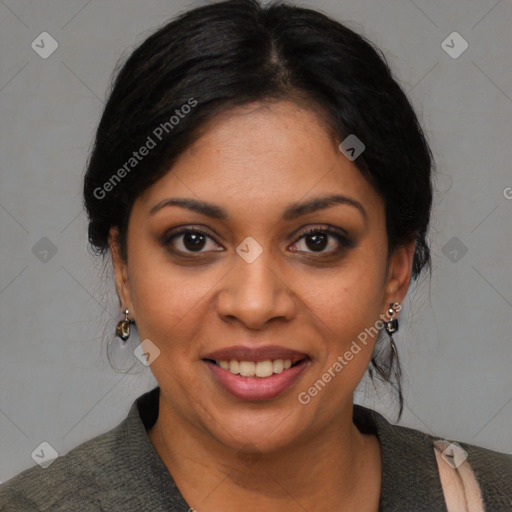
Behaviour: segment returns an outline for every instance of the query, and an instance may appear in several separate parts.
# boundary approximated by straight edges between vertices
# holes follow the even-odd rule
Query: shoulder
[[[45,469],[36,465],[20,473],[0,486],[0,512],[40,512],[44,511],[61,512],[90,512],[104,510],[124,512],[146,510],[157,512],[168,510],[170,505],[180,509],[188,509],[164,464],[152,444],[147,433],[147,426],[154,422],[158,413],[158,397],[159,387],[141,396],[133,403],[127,417],[113,429],[83,443],[55,460]]]
[[[379,438],[383,454],[384,469],[393,479],[405,479],[411,483],[420,483],[415,489],[421,489],[433,497],[442,494],[438,468],[436,460],[434,443],[440,439],[460,446],[467,454],[466,459],[473,471],[481,490],[482,498],[488,510],[512,510],[512,455],[499,452],[461,441],[447,439],[429,434],[412,428],[392,424],[376,411],[356,405],[354,412],[354,419],[361,423],[364,428],[373,430]]]
[[[469,462],[481,489],[482,497],[489,510],[512,510],[512,455],[465,443],[461,441],[457,443],[467,452],[467,461]]]
[[[512,465],[512,454],[508,454],[496,451],[462,441],[444,438],[432,435],[407,427],[393,425],[391,426],[396,432],[398,437],[403,438],[404,442],[419,446],[418,440],[427,440],[430,449],[434,450],[434,442],[441,440],[446,441],[450,444],[454,444],[461,447],[466,453],[463,457],[469,462],[477,479],[482,486],[482,490],[506,493],[509,497],[507,504],[512,506]]]
[[[78,510],[87,504],[92,511],[95,502],[100,503],[99,499],[102,493],[111,492],[112,479],[120,476],[123,472],[122,467],[123,462],[116,458],[119,436],[122,430],[121,425],[82,444],[52,462],[50,466],[45,469],[39,466],[32,467],[20,473],[0,486],[0,511],[6,512],[23,510],[29,512],[48,510]],[[99,506],[94,510],[102,510]]]

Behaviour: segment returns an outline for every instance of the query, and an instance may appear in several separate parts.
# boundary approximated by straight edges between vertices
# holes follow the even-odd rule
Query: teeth
[[[282,372],[284,368],[284,364],[283,360],[275,360],[273,363],[273,372],[276,373],[280,373]]]
[[[267,360],[259,362],[245,361],[229,360],[216,361],[216,364],[222,368],[236,375],[240,375],[244,377],[258,377],[263,378],[268,377],[274,374],[280,373],[284,370],[289,369],[292,365],[292,360],[288,359],[287,360],[280,359],[276,360]]]
[[[232,360],[228,362],[227,361],[223,361],[225,363],[227,362],[228,364],[228,368],[230,372],[236,375],[239,374],[239,362],[235,360]],[[221,363],[221,368],[222,366],[222,362]]]
[[[240,371],[240,375],[246,377],[251,377],[255,375],[256,364],[253,362],[241,361],[239,367]]]
[[[271,360],[256,363],[255,373],[257,377],[268,377],[272,375],[273,373],[273,363]]]

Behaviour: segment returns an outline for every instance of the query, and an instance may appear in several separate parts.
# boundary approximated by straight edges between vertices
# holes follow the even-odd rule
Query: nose
[[[295,294],[286,279],[279,270],[279,266],[271,261],[268,252],[264,251],[254,262],[249,263],[236,254],[234,258],[233,268],[222,281],[222,288],[218,294],[217,301],[217,307],[218,313],[222,318],[231,320],[236,319],[243,323],[247,328],[255,330],[260,329],[268,322],[273,319],[290,320],[294,316],[297,304],[294,298]]]

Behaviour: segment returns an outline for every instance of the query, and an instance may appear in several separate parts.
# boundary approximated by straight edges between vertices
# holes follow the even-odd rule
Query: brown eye
[[[323,251],[327,247],[329,240],[329,235],[322,233],[313,233],[305,237],[307,247],[312,250],[316,252],[317,251]]]
[[[207,251],[203,251],[209,240],[215,242],[209,234],[200,230],[187,228],[172,233],[165,238],[164,245],[171,245],[174,251],[175,250],[182,253],[194,253],[209,252]],[[210,250],[219,250],[214,248]]]
[[[182,234],[183,238],[182,241],[183,245],[187,250],[194,251],[200,251],[204,247],[205,243],[205,239],[204,235],[192,232]]]
[[[300,249],[295,249],[299,252],[310,252],[322,254],[332,254],[340,251],[344,248],[349,248],[354,246],[354,243],[347,237],[330,228],[323,229],[319,228],[311,228],[301,235],[300,240],[304,239],[304,244],[308,250],[303,251]],[[335,239],[335,243],[329,243],[331,239]],[[293,245],[297,246],[298,242]]]

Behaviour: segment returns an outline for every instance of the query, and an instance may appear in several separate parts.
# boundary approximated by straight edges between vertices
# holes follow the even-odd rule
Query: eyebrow
[[[356,208],[367,221],[368,215],[362,204],[356,200],[342,195],[330,195],[330,196],[314,198],[301,203],[293,203],[287,206],[284,211],[281,219],[285,221],[290,221],[302,216],[340,204],[347,205]],[[224,220],[228,220],[228,215],[227,211],[220,207],[210,203],[189,198],[170,198],[161,201],[151,208],[149,214],[153,215],[162,208],[169,206],[175,206],[187,209],[210,217],[215,219]]]

